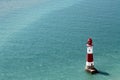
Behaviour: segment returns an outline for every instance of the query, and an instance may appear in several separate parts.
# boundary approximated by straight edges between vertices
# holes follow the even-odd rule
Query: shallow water
[[[119,45],[120,39],[119,33],[120,33],[119,27],[120,23],[120,10],[119,12],[120,4],[119,0],[112,1],[114,0],[102,0],[98,1],[94,0],[64,0],[60,1],[52,0],[43,0],[45,1],[33,0],[30,1],[26,0],[22,1],[14,0],[1,0],[0,3],[0,79],[3,80],[61,80],[115,80],[119,80],[120,79],[119,75],[120,71],[119,70],[120,64],[119,59],[120,61],[120,49]],[[102,73],[94,75],[89,74],[84,71],[85,64],[86,46],[86,42],[88,37],[92,37],[94,42],[94,59],[96,68]]]

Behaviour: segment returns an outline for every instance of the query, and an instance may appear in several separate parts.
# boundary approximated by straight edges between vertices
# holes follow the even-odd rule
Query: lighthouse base
[[[95,68],[93,67],[95,66],[86,66],[85,69],[86,71],[92,74],[98,73],[97,69]]]

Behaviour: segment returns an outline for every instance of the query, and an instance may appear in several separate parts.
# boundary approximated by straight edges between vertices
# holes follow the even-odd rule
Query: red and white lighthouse
[[[94,68],[94,64],[93,53],[93,47],[92,38],[88,38],[87,45],[86,43],[87,49],[86,62],[85,70],[92,73],[96,73],[98,71]]]
[[[93,66],[94,65],[93,54],[93,47],[92,40],[93,39],[89,38],[86,45],[87,46],[87,50],[86,61],[86,66]]]

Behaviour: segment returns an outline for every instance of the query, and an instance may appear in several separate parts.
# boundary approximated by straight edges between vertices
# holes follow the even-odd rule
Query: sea
[[[0,80],[120,80],[120,0],[0,0]],[[100,73],[93,75],[85,71],[86,57],[86,43],[88,38],[93,38],[93,43],[94,51],[93,51],[95,67]]]

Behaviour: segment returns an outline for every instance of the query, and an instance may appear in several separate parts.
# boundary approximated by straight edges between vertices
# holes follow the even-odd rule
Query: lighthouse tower
[[[97,73],[98,72],[95,68],[94,65],[93,52],[93,47],[92,40],[93,39],[89,38],[86,45],[87,47],[87,52],[86,59],[86,63],[85,70],[93,74],[93,73]]]

